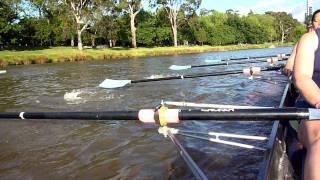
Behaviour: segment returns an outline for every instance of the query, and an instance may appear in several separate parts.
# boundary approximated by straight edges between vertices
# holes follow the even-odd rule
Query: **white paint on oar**
[[[4,74],[8,72],[5,70],[0,70],[0,74]]]
[[[168,68],[171,70],[184,70],[189,69],[193,66],[189,65],[179,66],[180,65],[172,65]]]
[[[237,109],[256,109],[271,108],[271,107],[253,106],[245,106],[231,105],[213,104],[197,103],[187,102],[183,102],[167,101],[163,101],[162,104],[167,105],[177,106],[184,107],[192,107],[209,108],[223,108],[230,109],[228,108]]]
[[[126,85],[131,83],[131,80],[118,80],[106,79],[101,83],[100,82],[99,87],[106,88],[113,88],[124,87]]]

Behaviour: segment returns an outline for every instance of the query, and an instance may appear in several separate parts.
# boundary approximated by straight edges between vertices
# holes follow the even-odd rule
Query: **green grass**
[[[239,45],[217,46],[190,46],[168,47],[144,48],[138,48],[134,49],[130,48],[116,48],[94,49],[85,49],[82,51],[77,50],[79,49],[68,47],[54,47],[46,49],[40,50],[26,50],[22,51],[8,50],[0,51],[0,66],[12,65],[29,64],[33,64],[52,63],[73,61],[92,60],[97,60],[118,59],[138,57],[158,56],[165,55],[183,54],[192,53],[197,53],[213,51],[219,51],[238,50],[242,49],[263,48],[267,48],[272,45],[279,46],[287,46],[293,44],[260,44],[256,45],[248,44],[243,44]]]

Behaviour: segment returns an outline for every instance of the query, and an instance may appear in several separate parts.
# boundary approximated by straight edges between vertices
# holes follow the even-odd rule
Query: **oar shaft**
[[[229,65],[242,64],[255,63],[268,62],[265,59],[263,60],[248,61],[238,62],[230,62],[220,63],[212,64],[196,65],[192,65],[191,68],[206,67],[211,67],[225,65]],[[277,60],[280,61],[285,61],[289,58],[284,58],[286,59]]]
[[[103,112],[6,112],[0,113],[0,119],[13,119],[57,119],[61,120],[65,119],[88,120],[137,120],[138,118],[138,111],[107,111]]]
[[[231,71],[218,72],[210,73],[204,73],[189,75],[184,75],[165,77],[161,78],[149,79],[136,80],[132,80],[131,83],[152,82],[157,81],[173,80],[176,79],[184,79],[191,78],[204,77],[215,76],[219,76],[235,74],[239,74],[243,73],[243,70],[233,70]],[[282,65],[281,63],[280,65],[272,67],[265,67],[260,70],[262,71],[269,71],[278,70],[284,67],[283,63]]]
[[[222,109],[216,109],[206,111],[200,110],[195,110],[191,111],[187,110],[184,110],[179,113],[179,119],[182,120],[219,120],[219,119],[224,121],[228,120],[251,121],[263,121],[286,120],[294,120],[309,119],[309,113],[308,109],[288,108],[283,109],[250,109],[252,110],[244,109],[235,110],[231,109],[226,109],[225,111]]]
[[[160,78],[152,79],[133,80],[130,82],[133,83],[149,82],[154,81],[163,81],[167,80],[182,79],[194,78],[201,77],[216,76],[229,75],[234,74],[238,74],[244,72],[241,70],[237,70],[233,71],[226,71],[222,72],[206,73],[197,74],[189,75],[185,75],[173,76]]]
[[[238,60],[251,59],[263,58],[274,57],[278,55],[266,55],[264,56],[252,56],[246,57],[236,58],[224,59],[221,61],[227,61],[232,60],[230,61],[234,60]],[[285,56],[290,56],[290,54],[285,54]]]
[[[55,119],[60,120],[64,119],[73,120],[139,120],[146,123],[150,123],[161,122],[163,119],[159,119],[160,116],[168,123],[179,123],[180,120],[203,120],[242,121],[263,121],[286,120],[300,120],[312,118],[316,119],[320,119],[319,110],[312,109],[314,112],[310,114],[309,109],[303,108],[268,108],[264,109],[213,109],[191,110],[170,109],[163,111],[156,112],[154,109],[145,109],[134,111],[114,111],[92,112],[4,112],[0,113],[0,119]]]

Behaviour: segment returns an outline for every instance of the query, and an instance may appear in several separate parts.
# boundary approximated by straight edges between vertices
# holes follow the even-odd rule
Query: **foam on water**
[[[64,99],[67,103],[68,104],[81,104],[83,103],[96,101],[103,100],[103,101],[107,100],[111,100],[116,98],[120,98],[124,95],[115,96],[114,92],[112,91],[106,91],[105,88],[102,92],[100,89],[92,88],[86,88],[82,89],[74,89],[70,92],[66,92],[64,95]]]
[[[8,71],[5,70],[0,70],[0,74],[4,74]]]
[[[148,77],[146,78],[148,79],[153,79],[166,77],[166,75],[152,75]]]
[[[83,92],[80,90],[73,90],[70,92],[66,92],[64,95],[64,100],[68,102],[70,102],[82,100],[82,97],[78,96]]]

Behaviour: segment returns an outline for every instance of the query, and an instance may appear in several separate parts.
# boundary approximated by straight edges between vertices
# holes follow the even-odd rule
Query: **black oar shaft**
[[[210,73],[205,73],[189,75],[185,75],[173,76],[160,78],[152,79],[133,80],[132,79],[131,83],[151,82],[158,81],[172,80],[177,79],[183,79],[192,78],[203,77],[216,76],[229,75],[234,74],[238,74],[243,73],[243,70],[233,70],[231,71],[218,72]],[[266,67],[261,69],[261,71],[269,71],[278,70],[284,67],[284,65],[282,64],[277,66],[271,67]]]
[[[268,62],[265,59],[263,60],[248,61],[238,62],[232,62],[220,63],[212,64],[196,65],[192,65],[191,68],[206,67],[212,67],[216,66],[229,65],[244,64],[255,63]],[[286,58],[282,59],[277,61],[285,61],[288,59]]]
[[[136,111],[114,111],[110,112],[107,111],[103,112],[6,112],[0,113],[0,118],[4,118],[25,119],[62,119],[60,120],[67,119],[88,120],[137,120],[138,118],[138,112]]]
[[[238,74],[244,72],[241,70],[236,70],[234,71],[227,71],[221,72],[209,73],[205,73],[190,75],[185,75],[173,76],[160,78],[152,79],[133,80],[130,82],[133,83],[147,82],[156,81],[163,81],[167,80],[182,79],[195,78],[200,77],[217,76],[225,75]]]
[[[238,60],[251,59],[263,58],[274,57],[278,55],[266,55],[264,56],[252,56],[246,57],[236,58],[224,59],[221,61],[227,61],[232,60],[230,61],[234,60]],[[290,56],[290,54],[285,54],[285,56]]]
[[[235,121],[233,120],[242,121],[263,121],[286,120],[298,120],[309,119],[310,116],[309,109],[303,108],[267,108],[263,109],[217,109],[187,110],[169,109],[166,115],[167,111],[163,112],[165,117],[169,117],[167,121],[170,123],[171,117],[173,111],[178,113],[172,117],[178,117],[179,120],[212,120]],[[159,120],[147,121],[142,120],[145,119],[150,120],[148,119],[161,116],[155,112],[151,108],[150,110],[128,111],[115,111],[93,112],[4,112],[0,113],[0,119],[54,119],[61,120],[65,119],[72,120],[141,120],[144,122],[149,122],[153,123]],[[147,118],[142,114],[147,111],[149,112]],[[320,119],[320,117],[315,117],[315,119]]]
[[[260,121],[289,120],[296,120],[309,119],[309,113],[308,109],[288,108],[283,109],[250,109],[252,110],[242,109],[234,110],[226,109],[225,112],[221,109],[213,110],[205,112],[202,110],[195,110],[191,111],[187,110],[184,110],[179,113],[179,119],[182,120],[219,120],[219,119],[224,121],[228,120],[251,121]]]

